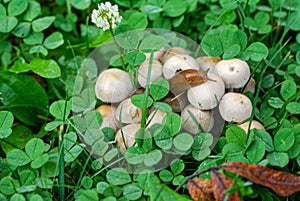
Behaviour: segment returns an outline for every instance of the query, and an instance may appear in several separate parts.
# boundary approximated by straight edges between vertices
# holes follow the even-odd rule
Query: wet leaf
[[[292,174],[274,170],[266,167],[255,164],[249,164],[241,162],[236,162],[228,162],[221,165],[219,167],[226,170],[240,175],[256,183],[267,187],[273,190],[278,194],[282,196],[288,196],[300,190],[300,177],[296,176]]]
[[[197,179],[190,180],[188,183],[188,190],[190,195],[194,201],[201,201],[199,200],[206,201],[211,201],[215,200],[213,193],[212,182],[211,180],[200,178],[195,178]]]
[[[212,170],[211,175],[212,179],[213,191],[215,197],[217,201],[222,201],[225,199],[226,195],[226,190],[231,188],[232,186],[233,180],[223,174],[213,171]],[[237,191],[233,193],[232,193],[227,200],[234,201],[239,201],[240,199]]]

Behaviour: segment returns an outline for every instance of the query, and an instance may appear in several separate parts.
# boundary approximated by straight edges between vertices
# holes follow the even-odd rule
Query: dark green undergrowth
[[[300,32],[300,0],[116,0],[111,2],[118,5],[122,21],[116,29],[104,31],[91,23],[91,13],[101,1],[93,0],[82,1],[78,0],[37,1],[33,0],[0,0],[0,7],[0,155],[0,200],[104,200],[108,201],[121,200],[191,200],[186,185],[176,193],[175,189],[189,176],[198,171],[230,161],[239,161],[264,165],[273,169],[298,175],[300,170]],[[201,132],[195,136],[180,131],[181,119],[177,113],[168,114],[162,123],[146,131],[144,123],[138,135],[146,138],[137,142],[137,147],[128,148],[124,156],[119,156],[119,150],[113,146],[115,133],[112,129],[99,129],[103,118],[94,109],[104,103],[95,98],[94,86],[98,73],[96,64],[88,57],[95,48],[113,40],[113,34],[124,49],[136,49],[129,54],[125,51],[123,68],[128,72],[136,72],[137,66],[144,61],[144,57],[140,55],[142,51],[150,53],[155,49],[159,49],[169,42],[156,37],[148,41],[136,36],[136,47],[129,44],[118,35],[126,37],[126,33],[137,34],[148,28],[153,28],[177,32],[200,44],[201,52],[207,55],[224,59],[238,58],[246,61],[251,69],[251,75],[256,81],[256,90],[254,94],[246,93],[252,102],[254,108],[250,120],[259,120],[266,130],[252,130],[247,132],[231,123],[226,123],[220,137],[216,138],[210,133]],[[233,174],[228,174],[238,186],[227,193],[238,191],[242,200],[298,200],[299,192],[287,197],[281,197],[272,191]],[[164,79],[158,79],[146,89],[148,96],[141,94],[135,96],[134,104],[146,110],[151,105],[160,110],[168,112],[172,109],[161,101],[169,92],[168,82]],[[150,172],[161,161],[163,155],[172,146],[180,157],[175,157],[165,166]],[[128,166],[140,167],[129,172],[120,167],[125,160]],[[104,47],[104,58],[113,56],[110,46]],[[110,63],[113,67],[121,68],[121,61],[117,59]],[[210,173],[199,175],[203,178],[210,178]]]

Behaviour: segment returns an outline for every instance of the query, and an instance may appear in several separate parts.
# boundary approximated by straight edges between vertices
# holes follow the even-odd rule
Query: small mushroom
[[[95,91],[97,98],[104,102],[111,103],[116,103],[120,102],[126,98],[132,93],[133,89],[132,83],[130,77],[128,73],[122,70],[116,68],[112,68],[104,71],[99,75],[96,82]]]
[[[162,56],[163,56],[166,51],[164,48],[162,48],[159,50],[154,52],[153,55],[153,59],[156,60],[160,60]],[[144,53],[146,57],[146,60],[149,60],[150,59],[151,53]]]
[[[119,146],[122,153],[125,153],[126,149],[126,148],[131,147],[134,145],[135,141],[135,137],[136,133],[140,128],[140,124],[130,124],[128,125],[127,125],[118,130],[115,137],[116,143]],[[123,137],[122,135],[123,132]],[[123,138],[124,135],[124,140]]]
[[[201,129],[200,131],[196,122],[195,123],[191,115],[192,114],[201,126],[202,128],[205,132],[209,132],[213,127],[214,126],[214,122],[213,113],[209,110],[201,110],[196,108],[190,104],[183,109],[181,116],[183,124],[183,128],[188,132],[192,134],[196,134],[201,132]]]
[[[215,65],[222,59],[219,57],[203,56],[201,56],[196,59],[196,60],[199,65],[200,70],[202,70],[206,72],[209,72],[217,74],[217,72],[215,68]]]
[[[144,61],[139,67],[138,72],[138,81],[141,86],[145,88],[147,80],[148,71],[149,65],[149,60]],[[151,73],[150,78],[150,83],[157,78],[162,76],[162,64],[157,60],[153,60],[152,65]]]
[[[157,123],[161,124],[164,118],[167,114],[167,113],[160,110],[153,110],[150,114],[147,121],[147,128],[149,128],[153,125]]]
[[[222,60],[216,64],[215,69],[216,69],[218,74],[223,80],[226,88],[240,88],[245,86],[250,77],[250,70],[248,64],[244,61],[239,59],[233,58],[235,59],[226,60]]]
[[[245,93],[249,92],[253,94],[255,93],[256,82],[254,78],[251,77],[248,83],[245,87],[243,93]]]
[[[115,117],[119,122],[120,120],[120,114],[122,123],[128,124],[129,123],[140,123],[142,118],[142,109],[137,107],[131,103],[131,98],[126,98],[128,99],[123,100],[118,106],[115,112]]]
[[[257,120],[253,120],[251,123],[250,130],[255,129],[261,130],[265,130],[264,126],[258,121]],[[248,128],[249,128],[250,121],[247,121],[243,123],[238,125],[238,126],[244,130],[245,130],[246,134],[248,132]]]
[[[250,118],[252,111],[253,107],[250,99],[246,96],[244,94],[232,92],[229,92],[225,94],[224,95],[220,101],[219,106],[219,111],[221,115],[224,120],[230,122],[232,121],[238,123],[242,122]]]
[[[208,72],[207,76],[211,79],[197,86],[191,87],[193,88],[188,89],[187,94],[188,101],[195,107],[202,110],[208,110],[212,109],[217,106],[218,103],[221,98],[225,92],[225,88],[223,80],[218,76],[216,74],[210,73]]]
[[[108,105],[102,105],[98,107],[97,106],[96,111],[97,111],[101,114],[102,118],[102,122],[100,128],[101,129],[105,127],[109,127],[113,129],[115,132],[119,127],[119,123],[117,119],[116,119],[114,115],[116,108],[114,106]]]
[[[195,59],[192,57],[188,55],[178,54],[179,55],[174,55],[167,59],[163,66],[163,76],[167,79],[171,79],[177,72],[189,69],[194,69],[199,70],[199,66]]]
[[[185,49],[181,47],[172,47],[166,51],[160,59],[161,63],[164,64],[168,58],[172,56],[177,54],[181,54],[188,55],[188,51]]]

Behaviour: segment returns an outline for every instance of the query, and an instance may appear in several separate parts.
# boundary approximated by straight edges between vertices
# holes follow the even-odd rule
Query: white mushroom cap
[[[126,98],[128,99],[123,100],[118,106],[115,112],[115,117],[119,122],[120,120],[120,115],[121,113],[122,123],[140,123],[142,118],[142,109],[137,107],[131,103],[131,98]]]
[[[108,105],[102,105],[98,107],[97,106],[96,111],[97,111],[101,114],[102,118],[102,122],[100,128],[101,129],[105,127],[109,127],[113,129],[115,132],[119,127],[119,123],[117,119],[116,119],[114,115],[116,108],[114,106]]]
[[[202,128],[205,132],[209,132],[213,127],[214,126],[214,122],[213,113],[209,110],[201,110],[196,108],[190,104],[183,109],[181,116],[183,124],[183,128],[188,132],[192,134],[196,134],[201,132],[202,131],[198,129],[198,125],[194,122],[189,112],[192,113],[197,120],[200,124]]]
[[[243,92],[244,93],[251,92],[253,95],[255,92],[256,82],[254,78],[251,77]]]
[[[130,77],[128,73],[122,70],[115,68],[111,68],[113,69],[108,69],[104,71],[99,75],[97,80],[96,82],[95,91],[97,98],[104,102],[111,103],[115,103],[119,102],[123,100],[129,96],[133,90],[133,88]]]
[[[234,59],[227,60],[223,60],[217,63],[215,67],[217,71],[219,76],[223,79],[226,88],[239,88],[244,87],[250,77],[250,70],[248,65],[245,61],[238,59],[234,58]]]
[[[257,120],[253,120],[250,127],[250,130],[255,129],[261,130],[265,130],[264,126],[259,122]],[[245,123],[237,125],[244,130],[245,130],[246,134],[248,132],[248,128],[250,123],[250,121],[246,121]]]
[[[168,58],[174,55],[178,54],[182,54],[187,55],[189,54],[187,50],[181,47],[172,47],[166,51],[162,56],[160,59],[161,63],[164,64]]]
[[[147,77],[149,65],[149,60],[144,61],[139,67],[138,72],[138,81],[141,86],[145,88],[147,80]],[[150,83],[157,78],[162,76],[162,68],[163,68],[161,63],[157,60],[153,60],[152,65],[150,80]]]
[[[126,145],[128,147],[127,148],[133,146],[135,142],[135,137],[136,133],[140,128],[140,124],[130,124],[123,127],[121,132],[121,129],[118,130],[115,137],[116,143],[120,148],[121,152],[123,152],[124,153],[126,151]],[[123,140],[122,134],[123,132],[124,140],[125,138],[125,145]]]
[[[153,54],[153,58],[154,60],[158,60],[163,56],[166,51],[164,48],[162,48],[159,50],[154,52]],[[144,53],[146,57],[146,60],[149,60],[150,59],[151,53]]]
[[[147,128],[149,128],[153,125],[157,123],[161,124],[164,118],[167,114],[167,113],[160,110],[155,110],[151,112],[148,118],[147,123]]]
[[[222,59],[219,57],[203,56],[201,56],[196,59],[196,60],[199,65],[200,70],[202,70],[206,72],[209,72],[217,74],[217,72],[215,68],[215,65]]]
[[[222,117],[225,121],[231,122],[231,121],[239,123],[244,121],[250,118],[253,107],[250,99],[246,96],[244,94],[232,92],[229,92],[225,94],[224,95],[220,101],[219,106],[219,110]]]
[[[174,55],[167,59],[163,66],[163,76],[167,79],[169,79],[173,77],[176,73],[177,72],[181,70],[194,69],[198,70],[199,69],[199,65],[198,64],[194,58],[188,55],[180,54],[176,54],[178,55]]]
[[[190,88],[187,92],[188,101],[195,107],[199,109],[205,110],[209,110],[216,107],[217,106],[219,101],[225,92],[225,86],[223,81],[220,77],[215,74],[211,73],[208,72],[208,78],[212,79],[207,81],[197,86]]]

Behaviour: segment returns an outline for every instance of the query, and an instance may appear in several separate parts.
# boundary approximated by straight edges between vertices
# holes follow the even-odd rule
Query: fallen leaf
[[[224,201],[224,200],[226,196],[226,190],[230,189],[232,186],[233,180],[226,176],[226,175],[219,173],[215,171],[212,171],[211,174],[213,189],[214,197],[215,197],[217,201]],[[233,192],[235,193],[230,194],[229,199],[228,197],[227,201],[240,201],[239,195],[237,191]]]
[[[266,167],[255,164],[248,164],[243,162],[239,162],[231,161],[233,162],[228,162],[221,165],[218,167],[226,170],[240,175],[258,184],[262,185],[271,189],[275,191],[278,195],[285,196],[289,196],[296,192],[300,191],[300,177],[292,174],[274,170]]]
[[[194,201],[214,201],[215,199],[213,194],[212,181],[207,179],[199,178],[195,178],[197,179],[189,180],[188,183],[188,189],[189,193]]]

